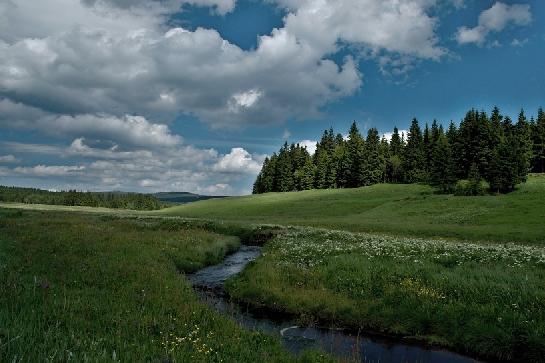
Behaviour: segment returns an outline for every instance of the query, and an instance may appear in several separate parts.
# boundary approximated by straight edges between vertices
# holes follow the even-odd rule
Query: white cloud
[[[507,5],[501,2],[496,2],[492,7],[484,11],[480,14],[477,26],[472,28],[466,27],[460,27],[457,32],[456,37],[458,43],[463,44],[473,43],[478,44],[483,44],[487,37],[492,32],[500,32],[510,24],[521,26],[530,24],[532,20],[532,15],[530,9],[530,5],[524,4],[519,4]]]
[[[12,170],[18,174],[22,174],[32,176],[67,176],[85,170],[85,166],[62,166],[40,165],[30,167],[17,167]]]
[[[351,50],[357,58],[361,47],[375,56],[401,54],[406,62],[413,58],[439,59],[446,51],[439,46],[435,31],[438,20],[428,14],[437,2],[432,0],[348,0],[292,1],[284,26],[260,37],[256,49],[244,50],[222,38],[216,30],[199,28],[193,31],[180,28],[168,29],[165,18],[185,3],[215,7],[220,14],[233,10],[235,0],[165,1],[89,0],[84,3],[71,0],[42,0],[34,5],[25,0],[11,0],[0,8],[0,16],[5,19],[0,28],[4,42],[0,41],[0,97],[50,113],[71,116],[105,114],[121,118],[130,113],[162,122],[170,121],[178,114],[191,114],[216,127],[230,127],[243,124],[277,122],[292,118],[316,117],[324,104],[353,93],[361,87],[363,78],[352,56],[337,64],[328,58],[339,49],[339,44],[352,44]],[[58,13],[70,13],[70,17],[59,17]]]
[[[518,47],[522,47],[528,43],[528,38],[522,39],[523,40],[515,38],[511,41],[511,46]]]
[[[283,133],[282,138],[284,140],[288,140],[291,136],[291,132],[287,129],[285,129]]]
[[[346,0],[342,1],[334,0],[314,0],[288,1],[280,0],[279,3],[293,10],[286,18],[286,28],[288,32],[305,41],[316,50],[324,54],[336,51],[338,40],[350,43],[360,44],[375,51],[385,50],[391,52],[413,55],[422,58],[437,59],[444,54],[445,50],[438,46],[438,39],[435,32],[438,20],[428,15],[428,10],[435,6],[437,2],[430,0]]]
[[[387,132],[383,134],[382,134],[381,138],[385,138],[388,142],[390,142],[393,134],[393,132]],[[398,133],[401,138],[402,135],[406,135],[408,134],[408,130],[398,130]]]
[[[109,140],[123,142],[130,145],[141,146],[151,146],[158,147],[171,146],[181,143],[181,138],[177,135],[171,134],[168,126],[161,124],[154,124],[142,117],[126,115],[122,117],[118,117],[106,115],[79,115],[75,116],[70,116],[48,117],[42,120],[40,127],[45,127],[60,133],[70,135],[87,135],[98,138],[106,138]]]
[[[230,153],[225,155],[214,165],[213,169],[216,171],[228,173],[243,173],[256,174],[260,171],[261,167],[261,163],[255,160],[252,155],[242,148],[232,148]]]
[[[93,148],[85,144],[85,138],[77,138],[72,143],[64,152],[64,156],[81,156],[89,158],[108,159],[121,159],[148,158],[152,157],[152,152],[147,150],[127,151],[119,151],[117,144],[108,149]]]
[[[231,99],[229,103],[229,108],[230,112],[237,113],[242,109],[251,108],[263,96],[262,92],[256,89],[252,89],[247,91],[234,94]]]
[[[180,145],[150,150],[142,149],[130,151],[122,151],[117,147],[103,148],[89,146],[84,138],[76,138],[67,148],[46,145],[6,142],[0,143],[0,148],[16,150],[21,153],[35,154],[30,159],[34,160],[46,154],[64,161],[74,159],[77,165],[40,165],[10,168],[0,167],[2,175],[23,184],[28,184],[28,180],[39,180],[38,185],[46,185],[59,189],[109,190],[148,191],[186,191],[209,194],[243,194],[247,192],[247,185],[252,182],[259,171],[264,158],[264,155],[252,155],[242,148],[233,148],[228,154],[222,155],[213,149],[204,149]]]
[[[465,0],[450,0],[453,5],[456,9],[460,9],[465,7]]]
[[[120,117],[103,114],[80,114],[72,116],[47,113],[37,108],[20,103],[16,103],[6,99],[0,99],[0,127],[36,129],[51,135],[75,136],[107,140],[129,146],[142,146],[165,147],[176,145],[182,142],[182,137],[172,134],[168,126],[163,124],[153,123],[142,117],[138,116],[125,115]]]
[[[19,162],[19,159],[12,155],[0,155],[0,163],[12,163]]]
[[[315,153],[317,146],[317,141],[309,140],[302,140],[298,142],[299,145],[306,148],[308,152],[312,155]]]

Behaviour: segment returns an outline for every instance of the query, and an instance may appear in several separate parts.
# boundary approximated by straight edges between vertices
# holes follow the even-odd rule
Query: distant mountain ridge
[[[188,192],[161,192],[152,194],[151,195],[162,202],[166,202],[180,204],[184,204],[204,200],[212,199],[225,198],[225,196],[208,196],[196,194]]]

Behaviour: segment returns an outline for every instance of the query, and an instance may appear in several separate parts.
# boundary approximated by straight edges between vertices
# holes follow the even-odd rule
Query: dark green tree
[[[347,186],[352,188],[361,186],[363,185],[362,166],[364,160],[365,148],[365,143],[363,138],[359,131],[357,126],[355,122],[353,122],[349,131],[348,140],[346,144],[348,156],[350,164],[349,169]]]
[[[413,118],[407,138],[407,142],[403,158],[403,167],[405,174],[405,181],[409,183],[420,182],[424,180],[425,176],[425,158],[423,146],[423,139],[421,130],[418,122],[416,118]]]
[[[533,171],[539,173],[545,173],[545,112],[541,107],[538,111],[537,119],[533,131]]]
[[[363,179],[363,185],[372,185],[383,181],[383,175],[385,167],[385,161],[383,156],[381,153],[380,140],[377,128],[369,128],[367,138],[365,144],[365,157],[362,166],[361,174]]]
[[[434,144],[431,161],[430,172],[430,183],[438,188],[443,192],[450,192],[452,189],[456,181],[456,177],[454,160],[452,156],[452,150],[447,137],[441,129],[438,129],[437,140]]]

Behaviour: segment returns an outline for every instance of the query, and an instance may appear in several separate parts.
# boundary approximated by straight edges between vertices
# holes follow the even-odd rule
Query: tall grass
[[[113,361],[136,362],[259,362],[326,361],[319,353],[312,353],[296,358],[285,352],[276,338],[259,333],[246,331],[227,318],[219,315],[198,300],[189,284],[179,273],[194,270],[208,264],[216,263],[240,244],[238,238],[227,237],[198,228],[168,226],[157,220],[143,220],[105,216],[46,212],[9,211],[0,209],[0,361],[5,362],[108,362]]]
[[[304,320],[404,336],[494,360],[528,362],[545,362],[545,248],[515,245],[457,243],[449,241],[381,236],[300,228],[295,228],[277,237],[266,246],[263,256],[227,285],[229,293],[239,301],[297,315]]]

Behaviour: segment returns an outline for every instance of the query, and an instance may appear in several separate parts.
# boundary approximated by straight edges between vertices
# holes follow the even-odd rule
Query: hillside
[[[315,226],[346,230],[433,237],[449,237],[472,240],[489,240],[503,242],[514,241],[545,245],[545,175],[534,174],[514,192],[506,195],[492,196],[460,197],[436,194],[431,187],[414,184],[382,184],[354,189],[318,190],[284,193],[274,193],[203,201],[161,210],[155,214],[226,220],[242,223],[271,223]]]
[[[151,195],[160,201],[165,202],[179,204],[183,204],[190,203],[198,201],[211,199],[224,198],[221,196],[208,196],[195,194],[187,192],[160,192]]]

